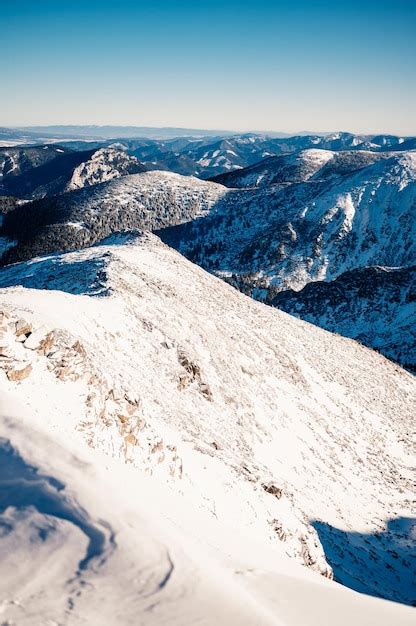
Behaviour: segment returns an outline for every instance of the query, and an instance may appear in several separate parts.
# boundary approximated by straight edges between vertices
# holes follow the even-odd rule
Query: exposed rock
[[[74,169],[72,176],[65,190],[70,191],[93,185],[124,176],[124,175],[133,174],[145,171],[145,169],[134,156],[131,156],[122,151],[110,148],[105,148],[97,150],[92,156],[90,160],[84,162]]]
[[[54,338],[55,340],[54,331],[52,331],[47,334],[45,338],[40,341],[39,344],[38,351],[43,354],[46,355],[50,352],[54,344]]]
[[[1,334],[0,332],[0,356],[9,356],[10,347],[10,343],[8,335],[2,332]]]
[[[73,350],[84,358],[86,356],[86,352],[84,347],[78,339],[72,346],[72,350]]]
[[[285,541],[286,539],[286,534],[280,521],[276,519],[273,519],[270,523],[274,530],[280,541]]]
[[[10,317],[8,313],[5,311],[0,311],[0,326],[4,326],[8,321]]]
[[[9,380],[15,382],[19,382],[25,379],[29,376],[32,371],[32,366],[30,363],[23,366],[16,365],[13,369],[8,369],[6,373]]]
[[[126,435],[124,439],[126,444],[131,445],[137,445],[138,441],[134,434],[132,433],[130,433]]]
[[[279,499],[281,498],[283,494],[283,490],[272,483],[268,483],[270,484],[262,484],[263,490]]]
[[[208,384],[203,381],[201,375],[201,367],[195,362],[180,348],[178,351],[178,360],[180,364],[185,370],[187,374],[180,374],[179,379],[178,388],[182,390],[189,386],[192,382],[196,382],[200,392],[207,400],[212,401],[213,397],[211,390]]]

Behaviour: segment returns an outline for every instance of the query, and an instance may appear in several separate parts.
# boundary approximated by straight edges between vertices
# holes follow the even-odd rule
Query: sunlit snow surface
[[[98,611],[101,624],[125,623],[168,624],[208,623],[301,624],[311,614],[309,623],[348,624],[359,614],[360,623],[409,623],[407,610],[356,595],[319,575],[334,572],[336,579],[360,591],[408,603],[413,601],[414,553],[411,458],[408,446],[415,398],[414,378],[376,353],[255,302],[195,266],[151,235],[116,237],[96,248],[21,264],[3,270],[2,282],[19,286],[2,289],[0,303],[4,311],[0,379],[4,391],[18,396],[29,417],[6,436],[22,455],[17,467],[36,466],[51,479],[44,486],[60,511],[69,509],[57,482],[68,485],[71,515],[52,520],[36,504],[33,516],[27,500],[5,509],[4,566],[14,561],[17,579],[0,576],[6,616],[23,624],[51,620],[61,623],[91,623],[89,616]],[[25,429],[28,423],[65,447],[76,446],[75,458],[42,442],[26,458],[24,448],[35,446],[36,438]],[[98,567],[99,553],[88,561],[89,529],[105,552],[104,563]],[[33,325],[29,338],[15,337],[16,322],[22,318]],[[8,378],[30,365],[32,370],[20,383]],[[83,441],[108,457],[96,457],[93,451],[82,452]],[[153,525],[154,518],[168,529],[169,539]],[[308,600],[300,606],[294,600],[301,591]],[[55,529],[47,534],[48,519]]]
[[[88,448],[59,422],[48,424],[39,414],[26,411],[14,395],[3,394],[0,407],[2,437],[0,441],[0,547],[0,607],[2,624],[28,626],[73,625],[150,625],[225,624],[270,626],[285,625],[348,626],[354,622],[364,626],[411,625],[413,609],[355,593],[311,572],[260,542],[255,542],[230,531],[222,522],[197,510],[186,496],[180,497],[152,477],[145,477],[135,469]]]

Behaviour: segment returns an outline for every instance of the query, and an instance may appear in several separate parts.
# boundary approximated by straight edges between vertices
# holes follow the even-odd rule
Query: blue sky
[[[243,130],[264,129],[292,132],[303,130],[349,130],[357,132],[384,132],[416,134],[416,0],[263,0],[249,1],[129,0],[0,0],[0,29],[2,41],[0,60],[0,125],[61,124],[129,124],[155,126],[178,126]]]

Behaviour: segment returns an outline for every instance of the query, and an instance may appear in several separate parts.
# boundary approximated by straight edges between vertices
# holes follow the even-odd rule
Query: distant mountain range
[[[233,135],[214,137],[183,137],[163,140],[143,139],[126,139],[108,140],[105,145],[124,150],[135,156],[149,169],[158,169],[171,171],[185,175],[193,175],[204,178],[209,178],[253,165],[269,157],[294,153],[307,148],[317,148],[333,150],[402,151],[416,148],[416,138],[385,135],[373,136],[359,136],[348,133],[336,133],[325,136],[317,135],[301,135],[290,137],[274,137],[263,134],[248,133],[240,135]],[[68,147],[84,150],[91,149],[92,144],[81,142],[62,143]],[[94,147],[101,147],[104,142],[95,142]]]
[[[34,174],[35,179],[40,177],[43,188],[34,194],[32,181],[26,184],[25,178],[33,176],[29,170],[50,161],[53,157],[62,156],[57,162],[48,166],[48,183],[55,168],[57,178],[67,173],[65,162],[78,164],[90,158],[94,150],[105,148],[119,150],[137,158],[143,167],[149,170],[163,170],[208,179],[232,172],[236,172],[232,177],[225,176],[217,181],[228,186],[245,186],[257,183],[239,178],[237,170],[251,168],[243,175],[259,176],[268,158],[298,153],[303,150],[312,148],[336,151],[344,150],[375,152],[403,151],[416,149],[416,139],[389,135],[355,135],[348,133],[334,133],[326,136],[314,135],[301,135],[290,137],[274,137],[263,134],[247,133],[241,135],[190,137],[176,137],[172,139],[126,138],[98,139],[88,140],[82,139],[66,141],[62,137],[59,144],[49,143],[36,146],[7,146],[0,149],[0,195],[7,193],[21,197],[39,197],[43,195],[52,195],[62,190],[59,186],[43,184],[42,177],[47,168]],[[11,189],[6,188],[9,175],[15,177],[18,172],[24,177],[11,183]],[[84,154],[63,157],[63,152],[67,155],[76,152]],[[282,162],[287,168],[291,163]],[[276,169],[278,160],[271,169]]]
[[[158,127],[110,125],[51,125],[39,126],[0,127],[0,140],[22,140],[26,141],[33,137],[44,138],[58,138],[68,137],[76,139],[83,138],[93,139],[134,138],[167,139],[181,137],[224,137],[237,134],[234,130],[213,130],[177,127]],[[266,134],[271,137],[290,137],[293,133],[274,131],[262,131],[257,134]],[[295,133],[299,135],[307,135],[312,134],[308,130]],[[323,135],[328,133],[317,133]]]

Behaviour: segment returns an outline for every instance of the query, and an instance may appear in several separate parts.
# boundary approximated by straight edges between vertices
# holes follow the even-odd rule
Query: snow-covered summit
[[[327,576],[333,571],[336,579],[356,589],[404,602],[411,602],[411,533],[399,521],[411,516],[411,450],[406,446],[414,409],[415,378],[377,354],[351,341],[331,334],[250,299],[189,262],[148,233],[137,236],[121,236],[80,252],[35,259],[3,270],[0,303],[3,316],[1,383],[4,390],[18,394],[38,421],[64,436],[75,431],[92,446],[168,484],[180,500],[183,496],[221,528],[261,543]],[[336,555],[342,545],[343,559]]]
[[[391,154],[383,153],[376,153],[368,151],[333,151],[328,149],[308,148],[294,153],[272,156],[243,169],[222,174],[212,179],[216,182],[223,184],[230,188],[265,187],[272,184],[288,184],[305,182],[309,180],[323,180],[349,174],[366,167],[383,158],[387,158]]]

